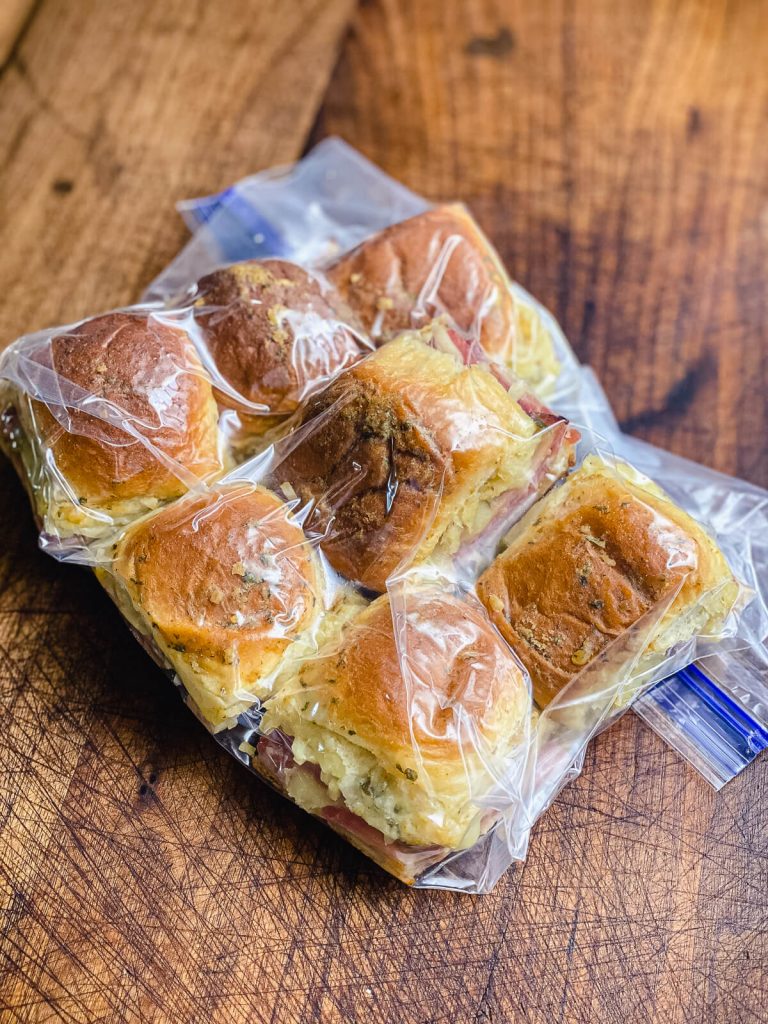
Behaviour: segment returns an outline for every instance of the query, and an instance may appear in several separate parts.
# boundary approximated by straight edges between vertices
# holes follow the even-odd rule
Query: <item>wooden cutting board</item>
[[[515,276],[555,311],[581,358],[596,368],[626,429],[673,450],[768,486],[767,420],[768,104],[766,11],[760,0],[635,3],[491,0],[222,0],[214,4],[142,0],[38,0],[16,24],[0,82],[0,340],[131,301],[185,241],[174,201],[217,189],[250,172],[297,156],[326,133],[339,133],[411,187],[436,199],[463,197],[495,241]],[[768,761],[759,761],[718,795],[631,714],[593,745],[583,771],[536,827],[529,857],[487,897],[408,891],[251,777],[217,748],[130,636],[92,576],[39,554],[24,496],[8,465],[0,461],[0,1021],[453,1024],[469,1022],[732,1022],[763,1019],[766,982]]]

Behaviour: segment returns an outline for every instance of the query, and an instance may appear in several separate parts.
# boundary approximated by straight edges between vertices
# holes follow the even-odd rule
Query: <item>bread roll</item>
[[[316,624],[323,611],[324,583],[320,563],[286,504],[269,491],[247,482],[218,487],[201,495],[190,495],[132,526],[115,547],[110,591],[129,621],[148,638],[179,677],[205,720],[216,727],[227,723],[269,692],[277,664],[289,665],[292,646]]]
[[[26,443],[38,449],[28,461],[38,461],[36,500],[46,531],[62,536],[74,535],[98,536],[162,503],[182,495],[192,482],[210,478],[221,470],[216,409],[211,384],[185,331],[157,315],[143,311],[121,311],[97,317],[54,337],[36,359],[56,376],[58,400],[44,402],[19,395],[17,412]]]
[[[227,408],[237,410],[244,432],[258,435],[295,410],[300,400],[344,367],[359,359],[367,345],[351,323],[354,319],[326,281],[292,263],[277,258],[236,263],[205,276],[198,282],[194,313],[215,366],[223,381],[217,391],[218,401]]]
[[[533,305],[513,296],[511,284],[496,251],[464,206],[457,204],[440,206],[391,226],[368,239],[327,268],[330,279],[376,341],[385,342],[405,329],[423,326],[424,320],[443,312],[462,331],[476,337],[488,355],[509,367],[522,379],[544,393],[557,376],[559,367],[550,336]]]
[[[268,703],[261,728],[269,734],[256,753],[256,765],[304,808],[325,818],[380,863],[384,857],[406,866],[470,846],[493,822],[504,796],[492,797],[501,779],[514,786],[511,776],[519,774],[526,743],[530,706],[529,683],[519,664],[490,623],[479,604],[433,588],[419,587],[396,597],[382,596],[344,627],[339,640],[302,665],[296,677],[287,680]]]
[[[544,707],[611,642],[663,601],[672,601],[651,635],[636,672],[659,662],[674,644],[697,635],[713,635],[719,631],[738,594],[738,587],[720,550],[702,527],[678,507],[655,485],[623,463],[612,466],[593,455],[567,481],[530,510],[508,537],[509,546],[480,577],[476,590],[497,627],[531,674],[534,697],[539,707]]]
[[[340,375],[304,407],[298,442],[277,471],[304,501],[314,503],[313,528],[324,535],[323,550],[339,573],[373,590],[383,591],[389,576],[403,565],[436,554],[453,555],[464,543],[490,529],[501,515],[507,526],[514,521],[515,509],[566,471],[574,453],[559,424],[539,434],[540,426],[483,366],[465,366],[455,355],[435,350],[413,331],[396,339]]]

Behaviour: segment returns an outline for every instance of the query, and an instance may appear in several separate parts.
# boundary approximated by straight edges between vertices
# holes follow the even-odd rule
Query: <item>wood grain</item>
[[[33,16],[35,4],[34,0],[5,0],[0,8],[0,68],[4,65],[10,54],[17,40],[22,33],[26,20]]]
[[[386,0],[361,6],[315,132],[339,132],[414,189],[442,199],[461,194],[493,236],[512,272],[554,311],[583,360],[594,366],[625,426],[654,442],[764,485],[768,482],[768,388],[766,266],[768,259],[768,131],[768,74],[765,69],[766,17],[761,0],[645,3],[617,5],[611,0],[531,4],[526,2],[420,3]]]
[[[768,485],[766,445],[766,35],[759,2],[519,2],[374,0],[352,9],[350,3],[57,3],[43,0],[0,80],[0,337],[74,317],[134,298],[183,241],[172,203],[298,153],[325,133],[338,132],[412,187],[435,198],[466,198],[519,278],[554,309],[582,357],[594,365],[627,426],[657,443]],[[314,822],[255,782],[215,746],[136,645],[92,577],[37,553],[23,492],[6,463],[0,465],[0,906],[0,1020],[5,1021],[440,1024],[444,1022],[748,1022],[762,1017],[768,960],[767,771],[760,760],[718,796],[630,715],[589,751],[584,770],[536,828],[529,858],[485,898],[404,890]]]
[[[7,341],[20,332],[67,321],[132,300],[180,247],[186,233],[172,206],[179,199],[206,193],[257,168],[294,159],[305,140],[335,60],[340,35],[352,8],[351,0],[265,0],[206,3],[94,0],[44,0],[0,81],[0,222],[3,228],[3,249],[0,255],[0,338]]]

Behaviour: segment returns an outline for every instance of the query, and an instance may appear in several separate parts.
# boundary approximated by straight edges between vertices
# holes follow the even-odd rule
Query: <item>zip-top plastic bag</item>
[[[668,453],[622,433],[600,384],[590,369],[580,365],[553,317],[515,281],[510,288],[522,309],[533,311],[537,325],[549,336],[558,367],[545,392],[550,405],[659,482],[691,515],[713,526],[732,563],[756,596],[748,612],[749,623],[729,645],[729,653],[697,665],[705,683],[688,671],[648,690],[633,709],[717,789],[749,764],[768,743],[768,592],[765,541],[768,531],[768,491]],[[210,267],[222,261],[276,255],[321,264],[358,245],[364,238],[431,208],[431,204],[403,187],[338,138],[321,141],[300,163],[247,178],[218,195],[179,204],[180,210],[194,238],[148,290],[148,297],[165,298]]]
[[[462,207],[430,208],[337,141],[329,141],[287,174],[259,176],[187,210],[202,222],[188,247],[152,288],[146,304],[19,339],[0,361],[0,409],[3,443],[29,487],[45,548],[55,557],[91,565],[143,645],[174,679],[193,710],[232,754],[406,883],[486,892],[513,860],[525,857],[531,825],[580,766],[588,740],[651,687],[699,657],[765,656],[765,493],[619,435],[590,371],[580,368],[551,317],[507,279],[497,256]]]

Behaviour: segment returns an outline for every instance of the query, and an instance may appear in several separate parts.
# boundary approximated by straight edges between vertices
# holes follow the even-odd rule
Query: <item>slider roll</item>
[[[186,332],[169,318],[142,310],[108,313],[31,344],[24,338],[15,354],[19,381],[7,390],[3,423],[7,446],[27,473],[44,530],[52,538],[97,538],[222,471],[216,409],[210,381]]]
[[[513,295],[512,286],[496,251],[463,205],[442,205],[389,227],[368,239],[328,268],[329,278],[375,340],[381,344],[406,329],[420,327],[432,317],[445,315],[451,325],[478,341],[489,357],[502,363],[538,390],[546,390],[556,379],[560,367],[549,334],[534,306]]]
[[[204,721],[217,728],[230,723],[242,712],[269,693],[277,665],[290,666],[293,644],[309,635],[323,611],[324,581],[319,560],[285,502],[265,489],[248,483],[236,483],[185,498],[132,526],[115,547],[111,576],[100,569],[100,577],[127,619],[151,646],[158,659],[174,669]]]
[[[239,262],[211,273],[198,281],[193,310],[218,383],[216,394],[221,405],[237,413],[242,435],[259,435],[295,411],[299,402],[345,367],[355,362],[370,346],[354,324],[354,318],[331,286],[320,275],[283,260],[270,259]]]
[[[573,444],[563,419],[548,427],[526,411],[484,365],[465,365],[457,356],[429,345],[430,332],[404,334],[346,371],[306,404],[289,453],[277,470],[276,486],[286,482],[312,509],[311,527],[321,535],[324,553],[340,574],[375,591],[384,591],[388,579],[405,566],[431,556],[449,557],[481,543],[489,550],[525,507],[566,471],[573,458]]]
[[[536,703],[544,708],[612,641],[662,603],[669,603],[637,667],[637,675],[660,664],[672,647],[695,636],[715,636],[720,630],[738,595],[738,587],[720,550],[704,529],[670,500],[658,487],[623,463],[612,465],[593,455],[566,482],[528,512],[508,536],[508,547],[478,580],[477,592],[495,624],[529,671]]]
[[[394,596],[381,596],[342,629],[339,638],[282,683],[267,705],[253,766],[307,811],[317,814],[382,866],[408,881],[453,850],[466,849],[495,822],[510,793],[518,784],[527,748],[530,706],[529,684],[524,672],[478,604],[433,588],[413,587]]]

